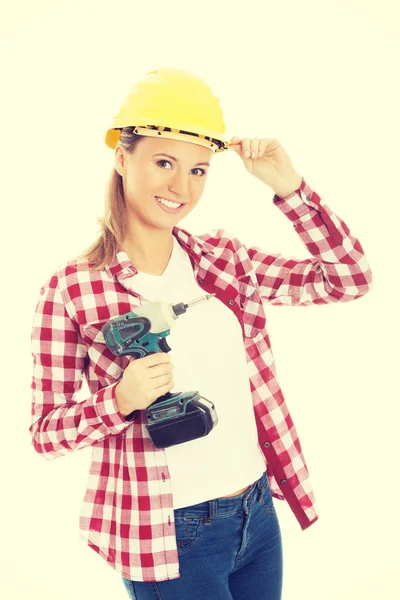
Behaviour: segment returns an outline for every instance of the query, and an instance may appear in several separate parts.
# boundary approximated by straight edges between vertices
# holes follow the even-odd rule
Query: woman
[[[273,497],[287,501],[302,530],[319,518],[308,471],[296,431],[277,380],[274,360],[266,327],[264,304],[302,306],[354,300],[369,292],[372,274],[359,241],[292,167],[289,156],[276,139],[227,139],[218,101],[206,84],[189,72],[175,69],[160,69],[148,74],[137,84],[106,135],[106,144],[115,151],[115,164],[110,183],[101,235],[86,253],[57,270],[41,290],[32,331],[32,352],[34,361],[31,433],[35,450],[49,460],[92,445],[92,461],[80,518],[80,531],[90,547],[121,575],[130,598],[143,599],[279,600],[282,593],[282,539]],[[287,217],[312,256],[300,261],[248,247],[222,228],[197,237],[176,225],[201,199],[213,155],[230,148],[237,153],[247,170],[274,190],[273,202]],[[106,322],[149,302],[184,302],[208,293],[216,296],[192,309],[178,320],[171,335],[171,353],[159,352],[134,360],[126,356],[113,356],[101,332]],[[216,406],[219,422],[206,436],[166,448],[155,448],[146,426],[146,408],[175,387],[181,391],[198,390]],[[91,396],[78,403],[75,398],[85,373]]]

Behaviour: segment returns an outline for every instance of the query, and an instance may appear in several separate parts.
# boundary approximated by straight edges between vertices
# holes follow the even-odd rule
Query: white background
[[[276,137],[287,150],[296,169],[360,240],[374,273],[374,288],[367,296],[350,303],[296,308],[266,306],[268,325],[280,382],[299,435],[321,514],[318,522],[303,532],[286,503],[275,500],[281,524],[284,548],[284,600],[399,599],[399,386],[398,382],[399,214],[399,4],[395,0],[271,2],[185,1],[119,2],[40,0],[2,1],[0,14],[1,84],[1,199],[3,219],[1,231],[2,281],[2,393],[0,595],[8,600],[127,599],[120,576],[79,539],[78,518],[92,450],[86,449],[50,463],[34,452],[30,440],[31,378],[30,331],[40,288],[56,268],[85,249],[99,234],[96,218],[103,214],[104,190],[113,165],[113,154],[102,139],[130,89],[146,72],[166,65],[187,69],[204,79],[221,102],[228,137]],[[247,243],[302,259],[310,256],[287,218],[272,204],[273,190],[249,174],[234,151],[214,157],[205,192],[194,212],[178,224],[196,234],[223,227]]]

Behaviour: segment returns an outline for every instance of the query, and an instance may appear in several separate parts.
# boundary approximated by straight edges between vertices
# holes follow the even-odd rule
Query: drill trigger
[[[171,349],[167,342],[166,338],[163,337],[159,342],[159,348],[161,352],[167,352],[171,351]]]

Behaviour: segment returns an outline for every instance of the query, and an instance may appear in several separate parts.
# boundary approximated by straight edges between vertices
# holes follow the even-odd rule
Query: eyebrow
[[[178,159],[170,155],[163,153],[159,153],[154,155],[153,154],[153,158],[155,156],[165,156],[175,161]],[[201,165],[205,165],[210,166],[210,163],[208,162],[200,162],[195,165],[196,166]]]

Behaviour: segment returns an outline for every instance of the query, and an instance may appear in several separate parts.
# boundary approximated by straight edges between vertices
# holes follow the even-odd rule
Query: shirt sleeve
[[[331,210],[316,193],[311,190],[303,178],[299,189],[282,199],[275,194],[273,202],[292,223],[295,231],[313,257],[302,260],[277,254],[267,254],[258,247],[245,247],[255,270],[261,296],[266,301],[274,305],[294,305],[305,306],[313,304],[321,304],[354,300],[366,294],[372,288],[372,274],[360,242],[352,235],[344,221]]]
[[[79,332],[78,324],[69,316],[59,288],[57,275],[53,275],[41,289],[33,320],[31,343],[33,362],[31,423],[30,430],[34,449],[48,460],[52,460],[66,454],[94,444],[107,437],[121,432],[133,422],[127,421],[117,408],[115,394],[116,382],[101,389],[79,403],[76,399],[77,393],[81,390],[86,361],[87,351]]]

